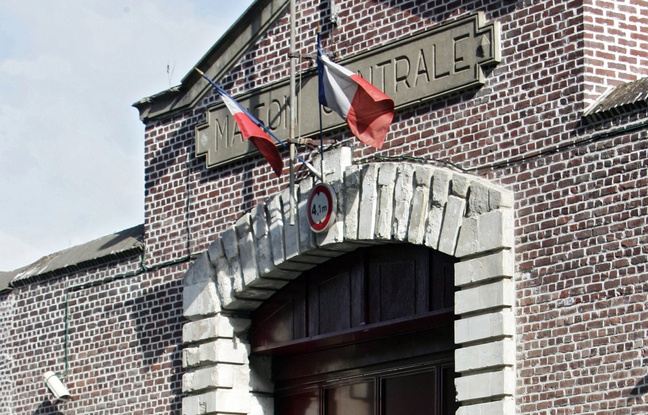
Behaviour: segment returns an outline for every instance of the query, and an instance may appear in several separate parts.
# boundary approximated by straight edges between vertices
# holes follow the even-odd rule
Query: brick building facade
[[[381,385],[390,383],[389,369],[422,376],[452,373],[429,393],[453,397],[434,400],[435,410],[465,414],[636,414],[648,412],[647,322],[648,202],[648,34],[648,2],[637,0],[605,1],[337,1],[332,14],[329,2],[306,1],[297,4],[296,22],[299,83],[299,134],[313,133],[307,127],[317,112],[315,101],[310,101],[317,27],[321,28],[324,49],[338,62],[357,68],[396,100],[396,112],[385,144],[379,151],[355,141],[346,128],[326,113],[326,152],[300,147],[300,155],[322,169],[338,200],[334,225],[324,233],[312,233],[307,223],[307,200],[316,179],[297,167],[297,217],[292,224],[287,173],[278,179],[261,156],[217,147],[237,140],[236,131],[222,121],[220,98],[196,72],[188,73],[179,86],[135,103],[145,127],[145,224],[53,255],[27,267],[0,275],[0,414],[110,413],[235,414],[293,413],[331,412],[327,386],[313,386],[315,404],[300,411],[291,403],[294,396],[306,396],[295,378],[319,385],[347,373],[370,373]],[[257,0],[197,65],[278,132],[288,123],[284,86],[289,76],[289,3],[284,0]],[[440,278],[435,274],[412,282],[416,300],[425,303],[423,312],[390,309],[389,298],[406,299],[407,271],[374,290],[372,265],[400,249],[442,255],[451,265],[450,301],[431,307]],[[314,285],[335,266],[344,268],[358,251],[370,259],[357,283],[367,293],[358,318],[345,326],[311,318],[333,313],[326,301],[356,309]],[[350,355],[344,370],[316,368],[311,361],[301,373],[291,368],[311,356],[333,368],[328,353],[368,344],[386,354],[378,343],[397,338],[396,358]],[[273,321],[276,299],[302,289],[309,304]],[[59,372],[72,397],[66,402],[55,400],[43,382],[44,372]],[[390,392],[376,385],[375,407],[388,413]],[[355,273],[333,292],[355,295]],[[408,343],[423,344],[420,360],[410,361]],[[371,316],[377,297],[381,314],[400,313],[397,318]],[[430,284],[429,297],[421,297],[416,284]],[[290,321],[288,338],[276,334]],[[355,397],[368,402],[365,390]]]

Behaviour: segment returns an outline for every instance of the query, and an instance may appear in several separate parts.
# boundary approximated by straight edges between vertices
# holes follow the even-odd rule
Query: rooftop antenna
[[[175,60],[172,65],[168,62],[166,66],[166,68],[168,80],[169,87],[171,87],[172,78],[175,66]]]

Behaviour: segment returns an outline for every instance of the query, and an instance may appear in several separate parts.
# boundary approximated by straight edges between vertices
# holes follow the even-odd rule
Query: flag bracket
[[[294,59],[305,59],[315,61],[317,58],[318,57],[314,54],[307,54],[293,53],[289,53],[288,56],[289,58]]]

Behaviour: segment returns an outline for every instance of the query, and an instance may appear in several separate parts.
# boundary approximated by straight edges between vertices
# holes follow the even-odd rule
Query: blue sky
[[[143,127],[133,103],[177,84],[250,4],[251,0],[0,0],[0,270],[11,270],[28,264],[47,254],[143,223]]]

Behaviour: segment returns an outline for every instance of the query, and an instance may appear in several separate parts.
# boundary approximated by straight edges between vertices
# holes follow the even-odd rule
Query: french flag
[[[239,129],[244,139],[249,140],[257,149],[262,156],[268,161],[277,177],[280,177],[283,169],[283,160],[280,155],[278,150],[274,143],[266,133],[252,119],[250,114],[240,106],[240,104],[223,91],[219,91],[222,99],[229,110]]]
[[[266,132],[263,130],[269,131],[262,123],[246,110],[223,89],[200,70],[196,67],[195,69],[200,75],[211,84],[220,96],[230,112],[240,131],[244,139],[251,141],[263,157],[268,161],[277,177],[281,176],[283,168],[283,161],[277,148]]]
[[[357,74],[331,61],[322,50],[318,43],[319,103],[333,110],[345,119],[352,133],[362,142],[379,149],[382,147],[394,115],[394,102],[387,95]]]

